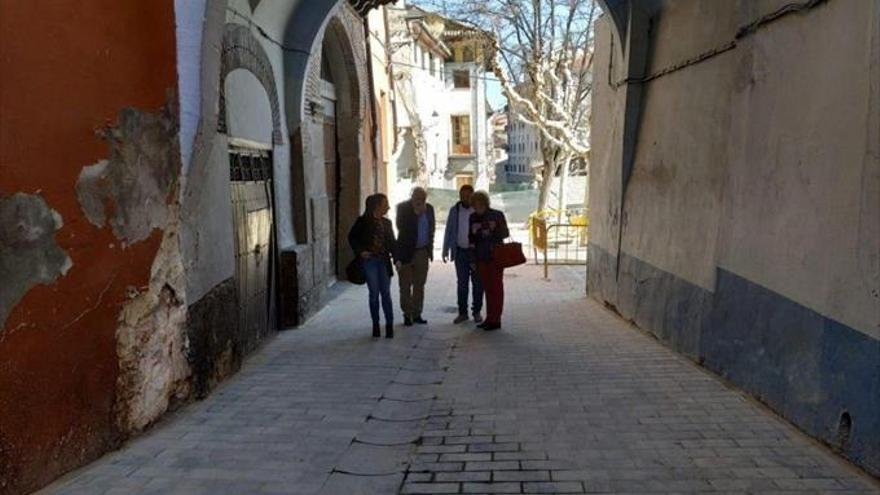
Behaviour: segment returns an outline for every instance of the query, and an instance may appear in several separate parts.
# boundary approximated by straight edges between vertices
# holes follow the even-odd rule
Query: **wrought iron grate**
[[[267,181],[272,179],[272,162],[270,153],[268,151],[247,149],[232,149],[229,154],[230,162],[230,180],[234,182]]]

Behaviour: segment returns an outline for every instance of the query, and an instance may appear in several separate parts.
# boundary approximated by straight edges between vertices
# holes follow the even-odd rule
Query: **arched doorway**
[[[333,17],[326,28],[321,51],[320,81],[321,85],[321,105],[323,113],[323,148],[325,181],[328,215],[327,267],[332,278],[343,279],[345,267],[352,257],[346,241],[348,230],[359,213],[360,197],[360,146],[361,118],[359,104],[360,100],[358,78],[354,68],[354,59],[349,41],[340,20]]]
[[[227,136],[229,185],[233,229],[234,275],[238,304],[238,332],[232,343],[236,354],[242,356],[253,350],[270,331],[277,327],[276,306],[277,245],[275,223],[274,174],[274,147],[283,143],[278,102],[272,67],[263,49],[247,27],[228,23],[225,29],[220,79],[218,131]]]
[[[230,73],[224,82],[226,98],[226,119],[228,127],[229,175],[233,222],[235,274],[239,303],[239,323],[242,351],[247,354],[273,327],[273,284],[275,265],[274,207],[270,107],[268,98],[258,79],[251,73],[242,68]]]
[[[324,155],[325,189],[328,204],[329,258],[329,265],[331,272],[338,275],[339,271],[338,255],[339,223],[339,206],[338,197],[341,191],[340,176],[340,155],[338,146],[337,93],[333,71],[330,66],[330,60],[325,51],[322,51],[321,73],[321,92],[323,112],[323,145]]]

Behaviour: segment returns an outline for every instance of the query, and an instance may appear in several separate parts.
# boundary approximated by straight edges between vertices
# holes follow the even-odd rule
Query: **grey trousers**
[[[429,267],[429,254],[427,249],[417,249],[411,262],[407,264],[402,264],[399,269],[400,304],[403,313],[405,317],[414,318],[421,316],[424,305],[424,289],[427,279]]]

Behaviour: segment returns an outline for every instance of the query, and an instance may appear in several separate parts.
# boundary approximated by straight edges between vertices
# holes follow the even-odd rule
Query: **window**
[[[465,46],[462,50],[462,62],[473,62],[475,59],[474,52],[473,48],[469,46]]]
[[[433,54],[429,54],[429,67],[430,75],[433,76],[435,75],[435,62]]]
[[[453,76],[454,88],[470,88],[470,74],[469,70],[453,70]]]
[[[467,115],[459,115],[457,116],[452,116],[451,122],[452,126],[452,154],[467,155],[471,154],[471,146],[470,117]]]
[[[455,176],[456,190],[460,189],[463,185],[469,185],[473,186],[474,178],[472,174],[464,174]]]

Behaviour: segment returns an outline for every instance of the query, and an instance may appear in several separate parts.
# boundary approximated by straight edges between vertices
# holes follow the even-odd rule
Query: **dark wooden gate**
[[[235,275],[238,288],[240,311],[240,328],[245,352],[251,351],[272,327],[272,292],[274,265],[274,244],[272,176],[272,160],[270,151],[264,149],[230,148],[230,172],[235,244]]]
[[[324,132],[324,145],[326,190],[329,219],[328,225],[329,233],[329,274],[332,280],[339,273],[338,260],[338,248],[337,244],[338,238],[340,179],[336,106],[335,88],[332,83],[322,80],[323,86]]]

